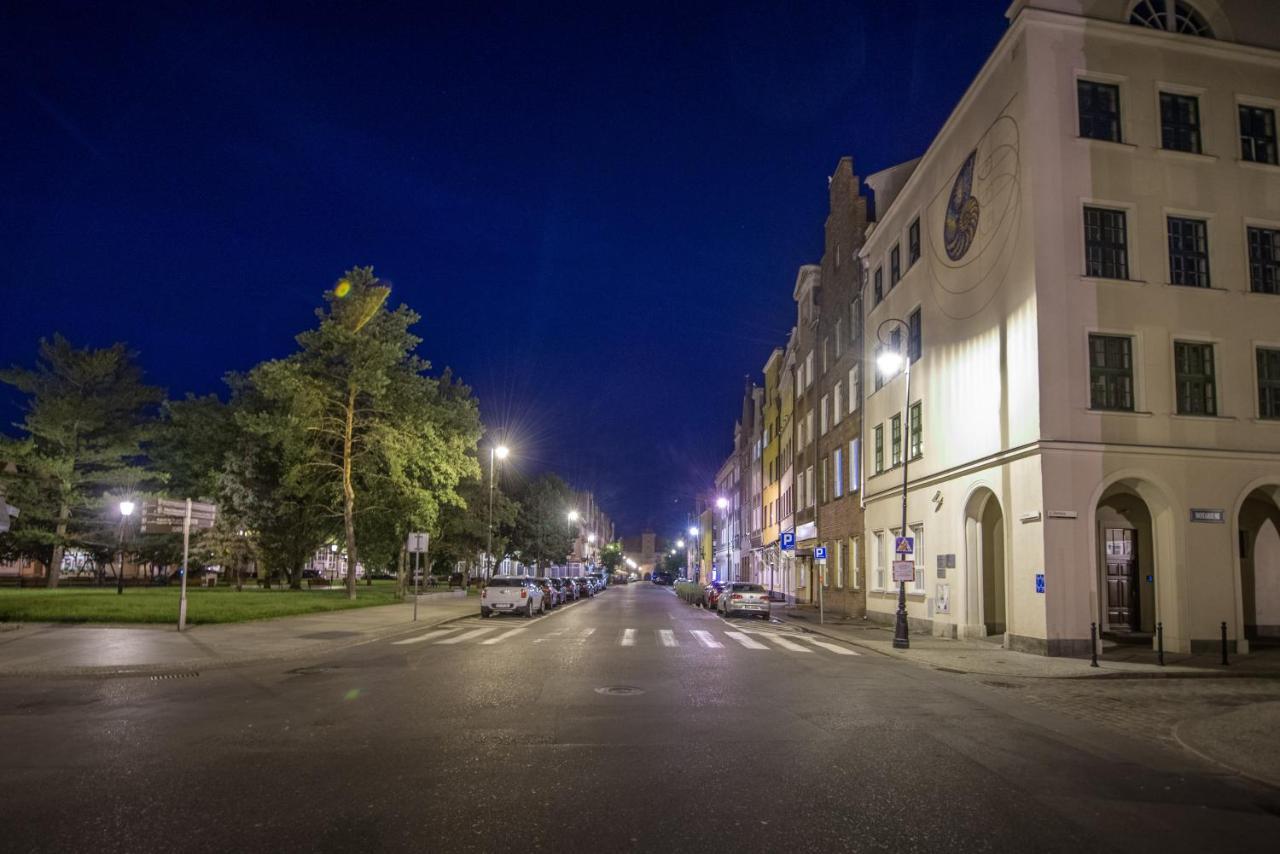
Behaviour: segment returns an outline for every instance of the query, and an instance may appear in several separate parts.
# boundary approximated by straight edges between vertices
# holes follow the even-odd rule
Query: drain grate
[[[645,693],[643,689],[631,686],[606,686],[594,689],[596,693],[614,696],[632,696]]]
[[[939,666],[934,668],[937,671],[946,673],[957,674],[963,674],[967,672],[965,671],[953,668]]]
[[[179,672],[156,674],[150,676],[150,681],[165,681],[181,679],[198,677],[200,673],[191,671]]]

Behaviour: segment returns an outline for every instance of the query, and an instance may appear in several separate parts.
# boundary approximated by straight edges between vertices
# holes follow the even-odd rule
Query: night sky
[[[513,463],[528,474],[552,468],[580,488],[592,488],[625,534],[647,526],[674,533],[730,448],[745,375],[755,375],[794,321],[790,295],[798,265],[820,258],[827,176],[846,153],[862,176],[921,154],[1005,29],[1008,0],[847,0],[831,3],[525,4],[357,3],[158,4],[18,2],[1,10],[0,251],[9,270],[0,295],[0,365],[32,363],[38,338],[59,330],[82,346],[125,340],[138,350],[149,379],[176,396],[222,390],[221,375],[288,352],[326,289],[348,267],[370,264],[422,318],[422,353],[438,368],[450,366],[475,389],[487,424],[508,430]],[[16,398],[0,392],[2,422],[17,420]]]

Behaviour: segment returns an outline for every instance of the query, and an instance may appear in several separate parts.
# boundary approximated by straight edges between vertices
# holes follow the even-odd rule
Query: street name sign
[[[795,549],[795,532],[782,532],[780,538],[780,549],[784,551],[791,551]]]
[[[1190,513],[1190,521],[1198,523],[1225,523],[1225,512],[1219,509],[1191,508]]]
[[[895,553],[900,555],[903,554],[914,553],[914,538],[906,536],[899,536],[895,538]]]
[[[894,561],[892,565],[893,580],[895,583],[902,582],[913,582],[915,579],[915,565],[914,561]]]

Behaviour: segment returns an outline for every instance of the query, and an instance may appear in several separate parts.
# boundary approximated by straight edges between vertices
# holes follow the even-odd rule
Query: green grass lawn
[[[119,596],[114,588],[0,589],[0,622],[163,623],[176,623],[180,591],[177,586],[128,588]],[[356,601],[348,600],[343,588],[304,590],[246,588],[238,593],[231,587],[188,588],[188,624],[228,623],[391,604],[396,603],[394,581],[379,581],[370,586],[359,583]]]

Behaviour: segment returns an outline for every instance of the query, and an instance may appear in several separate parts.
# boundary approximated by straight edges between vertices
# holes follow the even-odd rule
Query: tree
[[[460,562],[473,562],[478,554],[482,554],[487,546],[489,521],[488,504],[488,481],[483,478],[464,481],[459,488],[459,494],[465,505],[446,508],[441,514],[438,523],[438,534],[433,540],[431,552],[432,566],[447,574]],[[520,505],[500,489],[495,487],[493,507],[493,555],[506,555]]]
[[[59,334],[41,341],[35,367],[0,370],[0,380],[27,395],[20,439],[6,441],[0,456],[14,463],[15,474],[5,476],[5,490],[23,512],[9,536],[9,548],[44,562],[48,567],[47,586],[57,587],[64,551],[68,545],[93,544],[101,546],[115,524],[104,520],[110,494],[145,487],[149,475],[142,465],[144,447],[154,423],[156,408],[164,396],[160,388],[144,385],[136,357],[122,342],[103,349],[77,348]]]
[[[568,522],[567,514],[573,495],[568,486],[555,474],[545,474],[526,483],[516,496],[519,507],[510,543],[511,553],[526,563],[533,563],[540,572],[545,565],[564,560],[571,551],[577,535]]]
[[[431,365],[414,352],[421,340],[409,331],[420,318],[404,304],[391,311],[384,306],[391,289],[375,277],[371,268],[354,268],[324,295],[326,306],[317,311],[318,326],[297,336],[301,350],[289,358],[262,364],[253,370],[255,387],[287,413],[305,431],[305,460],[286,476],[292,481],[314,483],[330,513],[341,518],[348,562],[347,591],[350,598],[356,597],[356,568],[362,553],[357,547],[357,524],[364,532],[372,560],[387,560],[411,525],[431,525],[441,506],[459,502],[455,488],[464,477],[479,477],[474,451],[480,435],[478,408],[467,387],[454,383],[448,374],[437,380],[424,375]],[[366,509],[404,521],[398,526],[384,520],[359,518]]]
[[[686,558],[683,552],[678,551],[673,554],[669,551],[664,553],[659,564],[661,571],[668,573],[676,577],[684,576],[686,568]]]
[[[616,541],[605,544],[600,550],[599,555],[599,563],[612,573],[618,570],[624,559],[623,547],[621,541]]]

